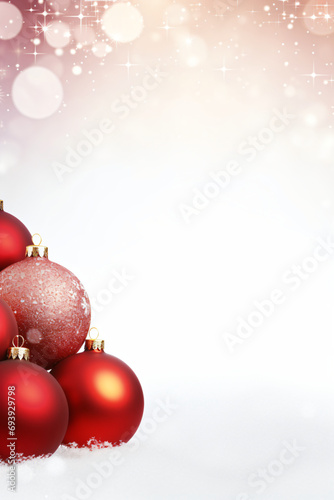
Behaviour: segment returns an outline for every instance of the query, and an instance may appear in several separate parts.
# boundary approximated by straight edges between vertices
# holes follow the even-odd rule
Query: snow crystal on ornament
[[[84,313],[86,316],[89,315],[90,310],[90,306],[87,301],[85,296],[83,296],[82,299],[82,304],[81,302],[82,308],[84,311]]]
[[[42,339],[42,335],[39,329],[32,328],[27,331],[26,337],[28,341],[29,342],[34,344],[39,343]]]

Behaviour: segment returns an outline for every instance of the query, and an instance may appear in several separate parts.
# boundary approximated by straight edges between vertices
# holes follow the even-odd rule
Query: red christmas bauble
[[[25,458],[35,456],[48,455],[54,453],[61,443],[67,429],[69,413],[67,400],[62,389],[55,379],[44,369],[24,359],[9,359],[0,363],[0,460]],[[25,349],[17,349],[18,356],[23,356],[18,351],[29,351]]]
[[[103,349],[103,340],[97,344],[87,339],[86,344],[86,351],[72,356],[59,363],[51,372],[63,389],[68,400],[70,413],[68,428],[62,444],[76,443],[80,447],[96,444],[104,445],[109,444],[116,445],[129,441],[136,431],[141,421],[144,408],[144,398],[142,388],[137,377],[128,365],[116,357],[106,354]]]
[[[12,309],[16,318],[20,335],[24,337],[31,354],[31,361],[47,369],[51,369],[54,364],[79,350],[85,339],[90,326],[91,310],[88,296],[81,283],[75,275],[64,267],[49,260],[46,247],[32,246],[27,248],[28,256],[23,260],[3,270],[0,274],[0,295]]]
[[[31,245],[32,240],[31,235],[27,228],[17,218],[3,210],[3,203],[0,199],[0,271],[8,266],[21,260],[25,257],[26,246]]]
[[[16,320],[14,315],[11,309],[4,300],[0,299],[0,361],[6,358],[7,350],[10,346],[14,337],[18,335],[18,328]]]

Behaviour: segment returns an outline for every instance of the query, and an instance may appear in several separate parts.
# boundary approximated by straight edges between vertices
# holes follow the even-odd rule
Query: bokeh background
[[[334,229],[333,170],[334,147],[333,124],[334,1],[188,0],[144,0],[128,2],[103,0],[14,1],[0,1],[0,193],[7,211],[19,217],[31,231],[41,233],[51,259],[72,270],[83,282],[92,300],[93,321],[106,341],[106,350],[127,362],[138,373],[147,399],[143,425],[133,443],[121,448],[112,472],[104,478],[101,463],[110,457],[110,450],[81,451],[60,449],[50,460],[34,460],[18,467],[18,499],[52,499],[178,500],[182,499],[247,500],[332,500],[334,495],[333,374]],[[0,477],[3,499],[14,496],[6,490],[6,470],[1,468]],[[297,448],[282,462],[287,444]]]

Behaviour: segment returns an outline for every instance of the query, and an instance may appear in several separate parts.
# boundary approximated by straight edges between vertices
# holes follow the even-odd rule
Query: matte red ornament
[[[86,338],[90,323],[91,309],[88,296],[81,283],[75,275],[64,267],[49,260],[47,247],[33,245],[27,247],[27,256],[24,260],[6,268],[0,274],[0,295],[11,308],[15,315],[20,333],[26,340],[31,353],[31,361],[47,369],[51,369],[57,362],[78,351]]]
[[[119,359],[104,352],[104,342],[99,340],[86,339],[86,351],[72,356],[59,363],[51,372],[63,389],[68,400],[70,412],[69,423],[63,444],[69,445],[75,443],[80,447],[95,445],[117,445],[129,441],[136,431],[141,421],[144,408],[144,398],[141,385],[137,377],[128,365]]]
[[[18,335],[18,328],[16,320],[14,315],[11,309],[8,305],[4,300],[0,299],[0,361],[6,359],[7,350],[10,346],[14,337]]]
[[[29,362],[29,350],[22,347],[14,347],[8,350],[10,359],[0,362],[0,459],[10,464],[22,458],[53,454],[61,443],[67,428],[69,415],[68,404],[63,391],[55,378],[42,368]]]
[[[21,260],[25,257],[26,246],[31,245],[32,241],[31,235],[27,228],[17,218],[3,210],[3,201],[0,199],[0,271],[8,266]]]

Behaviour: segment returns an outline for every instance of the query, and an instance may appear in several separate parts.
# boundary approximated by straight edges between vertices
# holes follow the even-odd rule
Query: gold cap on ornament
[[[86,339],[85,344],[85,351],[97,350],[102,351],[104,350],[104,340],[98,339],[99,335],[99,332],[97,328],[93,327],[92,327],[89,332],[89,338]],[[97,331],[97,335],[95,338],[91,338],[91,333],[92,329]]]
[[[48,247],[44,246],[41,245],[42,241],[42,237],[37,233],[35,233],[32,237],[33,245],[30,245],[26,247],[26,257],[41,257],[48,258]]]
[[[7,357],[8,359],[12,359],[14,360],[18,358],[20,360],[25,359],[23,360],[29,361],[30,355],[30,349],[23,347],[25,342],[25,338],[20,335],[16,335],[12,341],[13,347],[10,347],[7,351]],[[21,340],[21,345],[19,345],[19,340]]]
[[[3,200],[0,200],[0,211],[3,211]]]

